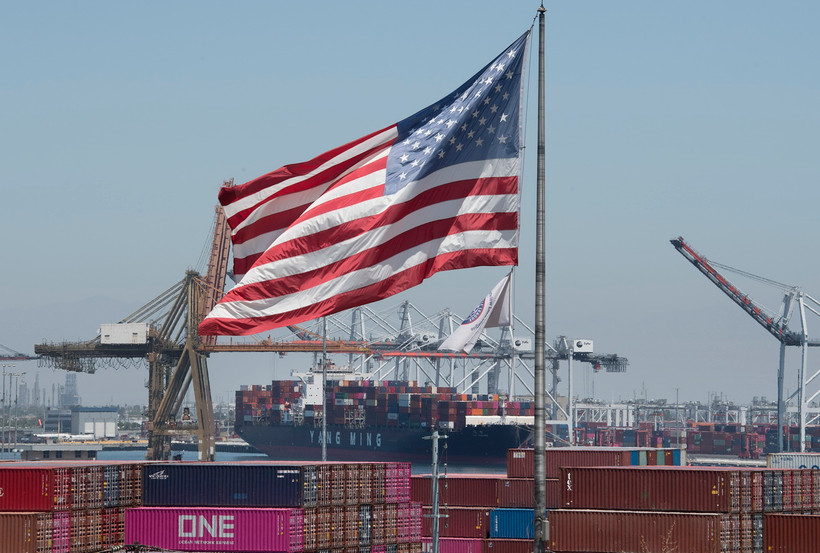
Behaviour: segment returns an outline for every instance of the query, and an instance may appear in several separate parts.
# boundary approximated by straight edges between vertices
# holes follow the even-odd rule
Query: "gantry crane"
[[[789,399],[797,395],[798,399],[800,442],[800,450],[805,452],[805,440],[806,414],[811,411],[818,412],[818,410],[809,408],[809,404],[820,394],[820,389],[807,398],[806,387],[820,374],[820,370],[806,379],[807,370],[808,348],[820,346],[820,341],[809,339],[806,318],[806,311],[820,316],[820,303],[797,287],[786,285],[709,261],[686,243],[681,236],[669,242],[691,263],[723,292],[780,342],[780,354],[777,378],[778,396],[777,414],[778,424],[778,450],[783,451],[783,430],[785,413],[784,388],[785,356],[787,346],[797,346],[801,348],[801,362],[798,378],[798,389]],[[785,291],[780,311],[778,316],[770,313],[725,278],[716,267],[737,272],[746,276],[779,287]],[[793,312],[796,305],[800,316],[801,331],[797,332],[790,329],[788,325]]]
[[[64,370],[95,373],[97,360],[146,360],[149,368],[148,433],[147,459],[167,459],[170,454],[171,439],[176,436],[193,435],[198,439],[199,460],[213,460],[215,451],[215,425],[206,360],[207,354],[206,347],[215,343],[215,337],[199,337],[196,328],[202,317],[210,311],[223,294],[229,256],[230,238],[223,210],[217,205],[214,221],[213,239],[207,274],[203,277],[195,271],[187,271],[183,279],[120,322],[122,324],[149,322],[149,329],[144,343],[106,343],[100,336],[84,342],[45,343],[35,345],[35,351],[40,357],[41,364]],[[179,417],[179,412],[187,392],[192,386],[196,413],[194,417]]]

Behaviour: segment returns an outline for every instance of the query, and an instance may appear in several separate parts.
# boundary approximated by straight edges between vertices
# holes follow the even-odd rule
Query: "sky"
[[[0,172],[3,248],[0,276],[0,344],[31,355],[37,343],[93,339],[100,324],[119,321],[202,265],[220,185],[230,178],[240,184],[286,164],[301,161],[400,120],[453,91],[532,25],[540,2],[468,0],[396,2],[150,1],[140,2],[4,2],[0,28]],[[674,250],[668,240],[681,236],[708,259],[820,295],[820,256],[816,256],[820,130],[818,3],[806,0],[783,3],[743,0],[670,2],[592,0],[577,2],[546,1],[546,282],[548,342],[561,335],[592,339],[597,353],[615,353],[630,360],[627,373],[607,374],[576,367],[576,393],[609,401],[645,397],[707,402],[713,394],[744,404],[759,396],[775,399],[779,344]],[[515,314],[530,325],[534,319],[537,30],[530,55],[519,267],[515,279]],[[502,267],[443,273],[385,303],[394,306],[407,299],[427,314],[448,308],[465,316],[507,271]],[[264,384],[310,365],[310,356],[214,354],[208,361],[214,401],[229,399],[240,384]],[[78,376],[79,392],[86,405],[147,403],[146,369],[126,366]],[[740,275],[729,279],[767,308],[778,311],[783,292]],[[29,360],[4,369],[40,376],[42,387],[63,382],[64,374]],[[786,387],[796,389],[799,351],[789,348]],[[808,312],[808,335],[820,322]],[[809,369],[817,370],[817,355],[809,351]]]

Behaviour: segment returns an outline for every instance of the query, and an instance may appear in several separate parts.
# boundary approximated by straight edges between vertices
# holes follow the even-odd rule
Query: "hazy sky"
[[[301,161],[404,118],[456,88],[532,25],[539,2],[482,1],[196,2],[5,2],[0,20],[0,169],[3,251],[0,275],[0,344],[31,354],[35,343],[94,338],[100,323],[118,321],[200,266],[221,182],[234,177],[239,184],[285,164]],[[674,251],[668,239],[681,235],[710,259],[820,295],[820,256],[816,255],[818,192],[820,4],[813,1],[767,2],[743,0],[671,2],[590,0],[547,2],[547,335],[593,338],[597,352],[620,354],[631,361],[627,373],[590,375],[579,367],[579,393],[609,400],[644,395],[705,401],[714,391],[740,402],[776,394],[777,342]],[[524,320],[533,321],[536,74],[532,49],[520,265],[516,278],[516,312]],[[407,298],[429,314],[447,307],[465,315],[505,272],[503,267],[444,273],[389,303]],[[241,384],[262,383],[310,365],[310,357],[216,354],[209,361],[214,399],[227,398]],[[80,376],[78,382],[85,404],[146,403],[145,369],[125,368]],[[781,292],[737,277],[732,281],[772,310],[779,308]],[[15,364],[48,387],[64,375],[28,362]],[[797,350],[789,352],[788,388],[795,389]],[[816,370],[819,357],[812,351],[808,360]],[[820,323],[810,314],[809,333]]]

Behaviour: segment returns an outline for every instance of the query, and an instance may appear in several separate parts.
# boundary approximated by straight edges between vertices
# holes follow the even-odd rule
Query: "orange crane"
[[[780,342],[780,360],[777,379],[778,383],[778,450],[783,451],[783,431],[785,412],[783,386],[786,346],[799,346],[802,351],[802,362],[799,370],[798,389],[791,397],[798,396],[800,428],[800,450],[805,452],[805,437],[806,413],[810,411],[809,404],[819,395],[820,390],[806,398],[806,386],[819,375],[820,371],[806,379],[807,356],[808,348],[820,346],[820,341],[809,339],[806,323],[806,311],[820,316],[820,303],[797,287],[786,285],[710,261],[693,249],[682,237],[670,240],[675,249],[680,253],[734,302]],[[780,313],[776,316],[770,313],[732,283],[718,271],[718,267],[736,272],[781,288],[785,293]],[[801,332],[791,330],[788,324],[796,305],[800,314]]]

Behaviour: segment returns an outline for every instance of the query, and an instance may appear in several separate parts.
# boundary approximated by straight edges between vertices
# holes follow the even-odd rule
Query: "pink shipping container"
[[[737,515],[709,513],[655,512],[570,510],[550,510],[548,517],[550,527],[549,550],[558,553],[570,553],[591,552],[602,553],[679,551],[689,553],[719,553],[739,550],[739,543],[733,546],[732,519],[738,519]]]
[[[561,469],[561,508],[707,512],[734,513],[740,512],[742,502],[740,471],[705,467],[575,467]]]
[[[301,509],[260,509],[147,507],[126,509],[125,530],[125,542],[181,551],[211,552],[228,551],[289,553],[303,550],[303,514]]]
[[[764,551],[768,553],[817,553],[820,548],[820,515],[772,514],[765,514],[763,522],[763,533]]]

